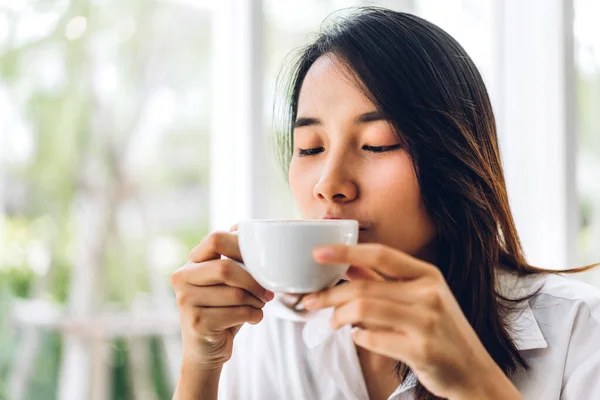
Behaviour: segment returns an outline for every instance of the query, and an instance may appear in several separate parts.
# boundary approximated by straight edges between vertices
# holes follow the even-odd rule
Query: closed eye
[[[395,145],[387,146],[368,146],[366,145],[362,147],[363,150],[368,151],[374,153],[382,153],[397,150],[401,148],[400,143]],[[316,147],[318,148],[299,149],[298,154],[300,157],[317,155],[325,150],[323,147]]]
[[[323,147],[317,147],[319,148],[300,149],[299,148],[298,154],[300,157],[317,155],[318,154],[325,150],[324,149]]]
[[[363,146],[363,150],[364,150],[375,153],[383,153],[385,152],[397,150],[401,148],[401,144],[395,144],[397,145],[385,146],[366,146],[368,145]]]

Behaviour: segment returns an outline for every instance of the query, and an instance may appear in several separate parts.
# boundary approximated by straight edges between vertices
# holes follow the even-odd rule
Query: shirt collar
[[[293,310],[284,304],[284,299],[286,295],[276,294],[275,299],[265,305],[263,309],[265,313],[280,319],[285,319],[290,321],[304,323],[302,334],[305,345],[311,349],[323,344],[335,331],[330,328],[329,321],[334,311],[333,307],[317,311],[304,311],[298,312]]]
[[[275,317],[305,323],[303,330],[303,340],[308,348],[314,348],[325,342],[334,332],[329,326],[329,320],[334,312],[332,308],[316,311],[295,312],[281,302],[281,297],[277,296],[275,300],[266,305],[265,310]],[[526,350],[546,348],[548,345],[535,318],[533,311],[528,301],[520,309],[509,313],[508,320],[510,325],[509,334],[518,350]],[[534,291],[538,279],[534,276],[521,277],[512,272],[497,267],[496,272],[496,284],[499,293],[508,298],[519,298],[527,295]]]
[[[518,305],[517,310],[512,311],[508,314],[509,334],[513,342],[519,351],[546,348],[549,346],[541,331],[529,301],[525,301],[524,306]],[[518,299],[529,295],[537,290],[541,282],[540,275],[520,276],[515,272],[508,271],[502,268],[496,268],[496,286],[498,291],[501,295],[510,299]]]

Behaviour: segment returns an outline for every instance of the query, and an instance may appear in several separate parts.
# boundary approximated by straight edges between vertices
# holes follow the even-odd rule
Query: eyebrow
[[[362,124],[367,123],[384,120],[388,120],[383,114],[378,111],[371,111],[362,114],[358,116],[355,120],[355,124]],[[317,118],[311,117],[298,117],[294,124],[294,128],[297,128],[311,126],[320,126],[323,124],[321,120]]]

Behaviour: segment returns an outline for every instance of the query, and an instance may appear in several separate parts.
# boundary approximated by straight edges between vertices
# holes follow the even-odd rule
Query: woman
[[[285,133],[279,139],[291,189],[304,218],[343,218],[359,220],[361,227],[359,246],[316,249],[314,255],[317,262],[351,263],[346,282],[303,299],[304,313],[287,308],[283,297],[264,290],[245,270],[220,256],[241,260],[235,235],[228,233],[212,233],[191,252],[188,264],[173,274],[172,280],[181,313],[184,356],[175,399],[521,399],[600,399],[600,316],[600,293],[590,286],[526,264],[508,203],[492,109],[482,78],[463,48],[443,30],[415,16],[378,8],[362,8],[334,22],[303,50],[291,74]]]

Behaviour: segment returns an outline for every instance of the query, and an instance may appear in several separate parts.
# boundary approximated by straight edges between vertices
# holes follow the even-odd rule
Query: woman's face
[[[421,258],[429,258],[433,256],[428,248],[435,234],[435,229],[422,201],[420,190],[411,159],[406,151],[402,148],[392,126],[380,116],[375,106],[361,91],[347,70],[332,55],[324,55],[313,64],[307,74],[300,91],[294,139],[294,152],[289,171],[289,182],[295,199],[304,218],[318,219],[325,218],[357,219],[361,226],[359,241],[381,243]]]

